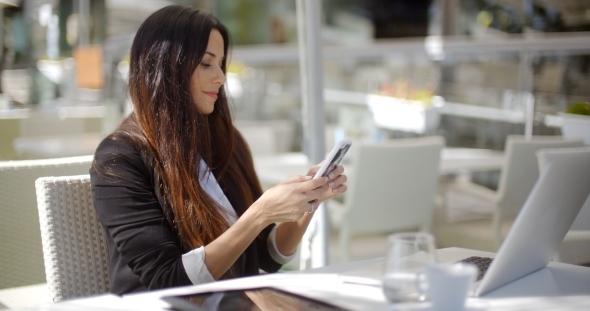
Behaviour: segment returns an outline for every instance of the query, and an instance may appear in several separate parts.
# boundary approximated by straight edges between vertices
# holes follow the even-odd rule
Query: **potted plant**
[[[575,102],[570,104],[565,113],[559,113],[563,120],[562,129],[562,133],[564,137],[571,138],[575,137],[578,138],[583,138],[586,145],[590,145],[590,102]]]

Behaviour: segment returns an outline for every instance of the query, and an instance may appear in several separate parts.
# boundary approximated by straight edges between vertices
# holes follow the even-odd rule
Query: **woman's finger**
[[[299,190],[300,192],[305,193],[315,189],[322,186],[328,182],[328,178],[327,177],[323,177],[321,178],[313,179],[301,182],[298,184]]]
[[[308,201],[312,201],[321,199],[323,195],[329,188],[327,184],[325,184],[321,186],[312,190],[305,192],[306,200]]]
[[[341,185],[347,181],[347,176],[345,175],[341,175],[336,178],[328,182],[328,186],[331,188],[336,188]]]
[[[328,174],[329,179],[332,180],[341,175],[344,173],[344,168],[342,165],[338,165],[337,167]]]
[[[320,170],[320,168],[324,162],[325,161],[323,161],[319,163],[321,164],[317,164],[311,167],[307,173],[308,176],[315,176],[315,173]]]
[[[341,185],[332,189],[333,194],[334,193],[338,193],[338,194],[346,192],[347,188],[348,187],[344,184]]]
[[[280,183],[281,184],[287,184],[301,182],[309,180],[313,179],[312,178],[311,176],[307,176],[297,175],[298,176],[294,176]]]

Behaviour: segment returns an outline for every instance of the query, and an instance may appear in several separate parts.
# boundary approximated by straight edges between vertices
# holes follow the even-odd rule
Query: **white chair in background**
[[[352,146],[353,160],[351,173],[352,178],[347,182],[348,190],[345,194],[343,206],[332,200],[328,205],[330,217],[333,223],[339,230],[339,244],[344,262],[349,260],[349,243],[351,238],[358,235],[383,234],[404,230],[417,230],[430,231],[434,203],[437,187],[439,172],[440,154],[445,142],[443,137],[429,137],[392,140],[380,143],[359,143]]]
[[[0,162],[0,289],[32,285],[46,282],[38,214],[35,192],[35,181],[38,177],[83,174],[87,174],[94,156],[86,156],[37,160],[27,160]]]
[[[445,191],[473,197],[491,203],[493,207],[491,218],[470,220],[450,223],[439,221],[434,228],[438,247],[450,247],[454,246],[496,252],[518,213],[526,200],[538,177],[539,173],[535,154],[539,150],[545,148],[557,148],[582,147],[584,142],[580,139],[565,139],[560,136],[534,136],[529,141],[523,135],[509,135],[506,140],[505,155],[505,161],[502,169],[497,191],[478,185],[467,180],[461,180],[445,187]],[[445,201],[445,209],[452,208],[453,202]]]
[[[564,239],[554,258],[555,261],[563,262],[573,264],[590,264],[590,192],[588,197],[573,223],[570,230]],[[566,158],[573,155],[582,154],[590,155],[590,147],[581,147],[578,148],[543,149],[537,152],[539,168],[541,172],[555,159]]]
[[[108,269],[109,265],[109,254],[105,236],[92,203],[90,181],[90,175],[47,177],[39,178],[35,183],[37,193],[38,209],[47,282],[51,298],[55,302],[72,298],[82,297],[106,293],[109,289]]]

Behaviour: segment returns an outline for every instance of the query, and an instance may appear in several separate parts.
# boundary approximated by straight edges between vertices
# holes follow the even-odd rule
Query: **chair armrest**
[[[331,200],[326,201],[328,210],[328,214],[330,221],[331,225],[335,228],[340,228],[344,219],[345,219],[348,209],[344,204],[334,199],[329,199]]]
[[[565,237],[563,241],[563,243],[578,241],[590,241],[590,230],[570,230]]]

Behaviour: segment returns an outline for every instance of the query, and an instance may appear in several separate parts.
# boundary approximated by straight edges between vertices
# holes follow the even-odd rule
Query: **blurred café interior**
[[[539,174],[535,152],[543,148],[590,146],[590,0],[322,0],[321,38],[325,148],[328,152],[339,139],[350,138],[354,145],[343,161],[349,175],[349,192],[326,205],[329,228],[328,264],[385,256],[388,234],[398,231],[423,230],[434,233],[437,248],[457,247],[496,252]],[[226,84],[235,123],[250,145],[260,182],[265,190],[292,175],[307,173],[309,141],[303,109],[296,0],[4,0],[0,2],[0,43],[0,241],[4,252],[0,256],[0,289],[45,283],[34,180],[44,174],[61,175],[87,174],[88,163],[81,169],[35,173],[33,163],[72,157],[90,159],[99,142],[132,110],[126,87],[130,47],[136,30],[147,16],[168,4],[183,4],[210,11],[228,26],[233,39]],[[580,265],[590,265],[590,238],[563,243],[558,253],[560,261]],[[362,151],[365,145],[391,146],[386,163],[372,163]],[[571,229],[590,231],[590,205],[587,201]],[[289,271],[309,266],[310,250],[301,246],[299,259],[283,267]],[[24,280],[12,265],[24,260],[31,277]],[[386,172],[373,175],[360,173],[364,171]],[[409,229],[407,219],[416,219]]]

